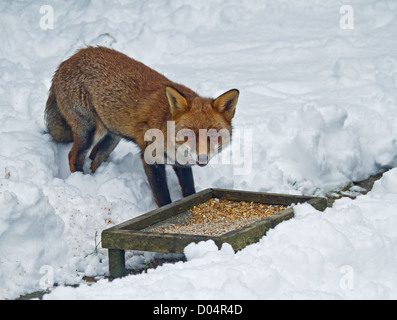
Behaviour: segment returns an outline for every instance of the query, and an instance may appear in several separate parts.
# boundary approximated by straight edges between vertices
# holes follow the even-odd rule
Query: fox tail
[[[68,143],[73,141],[73,137],[72,133],[71,128],[62,114],[57,103],[56,95],[53,86],[51,86],[48,99],[46,104],[45,113],[45,118],[47,126],[48,132],[56,142],[63,143]]]

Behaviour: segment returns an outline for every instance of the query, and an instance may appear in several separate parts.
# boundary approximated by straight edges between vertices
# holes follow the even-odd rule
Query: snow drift
[[[45,131],[43,114],[52,75],[59,64],[79,48],[89,45],[109,46],[141,61],[203,95],[215,97],[231,88],[239,88],[241,95],[234,124],[235,129],[253,131],[252,170],[248,175],[233,175],[233,165],[214,165],[194,169],[197,188],[218,187],[268,192],[322,195],[354,181],[395,166],[397,162],[397,115],[396,100],[397,62],[396,21],[397,3],[390,1],[350,1],[355,17],[353,30],[340,29],[342,1],[258,1],[193,1],[185,0],[163,1],[53,1],[47,3],[53,10],[53,28],[42,28],[47,22],[46,11],[40,11],[42,4],[26,1],[1,1],[0,9],[0,298],[12,299],[21,294],[41,289],[48,267],[52,268],[53,281],[61,285],[49,298],[255,298],[396,298],[395,256],[397,223],[394,210],[397,201],[394,189],[397,179],[395,170],[389,172],[372,193],[355,201],[340,200],[323,215],[306,206],[297,207],[297,218],[278,227],[259,243],[234,255],[226,245],[220,252],[209,243],[186,249],[190,261],[162,267],[147,274],[107,283],[104,279],[92,287],[84,285],[83,276],[102,276],[107,274],[107,252],[100,248],[98,235],[105,228],[142,214],[156,207],[140,161],[139,150],[130,143],[122,142],[95,175],[68,172],[67,156],[71,145],[55,145]],[[350,269],[355,275],[354,289],[341,291],[340,280]],[[169,186],[174,200],[181,198],[176,179],[170,171]],[[129,255],[128,265],[141,264],[143,258]],[[65,288],[62,284],[82,284],[80,289]],[[343,265],[352,267],[343,274]]]

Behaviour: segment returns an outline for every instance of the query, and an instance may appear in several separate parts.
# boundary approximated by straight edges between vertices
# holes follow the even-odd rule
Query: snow
[[[354,13],[354,28],[348,31],[340,27],[342,1],[261,0],[169,1],[54,1],[46,2],[54,10],[53,28],[41,28],[52,19],[43,20],[47,11],[40,11],[42,4],[28,1],[1,1],[0,9],[0,299],[10,299],[41,289],[47,282],[51,290],[45,299],[328,299],[395,299],[397,295],[397,211],[397,157],[397,39],[397,2],[384,0],[349,1]],[[132,143],[122,142],[95,174],[69,173],[67,159],[71,145],[55,145],[45,131],[43,112],[52,76],[58,65],[78,49],[88,45],[109,46],[141,61],[203,95],[215,97],[232,88],[238,88],[241,94],[233,126],[241,132],[241,139],[235,137],[233,147],[242,141],[242,155],[250,141],[243,134],[252,130],[252,169],[241,175],[234,174],[243,164],[237,160],[228,165],[216,164],[194,169],[197,190],[216,187],[289,194],[322,195],[386,169],[390,169],[368,195],[359,196],[356,200],[340,199],[322,214],[308,205],[295,206],[296,218],[278,226],[258,243],[235,254],[227,244],[219,250],[212,242],[188,245],[185,250],[187,261],[164,265],[154,270],[110,282],[103,278],[91,286],[83,280],[84,276],[102,277],[107,274],[107,253],[99,244],[101,231],[156,208],[137,149]],[[153,254],[135,255],[129,252],[126,259],[129,266],[143,265]],[[169,184],[174,201],[181,197],[176,178],[170,169]],[[239,158],[232,147],[232,160]],[[52,280],[60,286],[52,290]]]
[[[393,169],[379,182],[368,196],[360,197],[356,200],[345,198],[336,202],[334,207],[320,213],[307,204],[295,206],[296,218],[278,226],[259,242],[235,254],[230,245],[226,244],[219,250],[213,241],[189,245],[185,249],[186,263],[169,264],[136,276],[132,276],[111,282],[102,280],[93,285],[82,285],[76,289],[65,287],[58,288],[44,298],[51,299],[227,299],[395,299],[397,295],[397,245],[397,232],[395,226],[397,219],[395,208],[397,199],[397,170]]]

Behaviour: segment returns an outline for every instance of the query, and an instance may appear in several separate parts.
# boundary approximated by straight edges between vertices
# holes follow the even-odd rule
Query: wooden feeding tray
[[[109,272],[111,277],[120,277],[126,275],[125,262],[125,250],[148,251],[166,253],[177,253],[182,254],[185,247],[191,243],[197,243],[203,241],[213,240],[220,248],[223,243],[229,243],[236,252],[249,245],[259,241],[269,229],[273,228],[283,221],[293,218],[295,213],[290,205],[307,202],[317,209],[322,211],[326,209],[328,201],[324,198],[301,196],[272,194],[218,189],[208,189],[143,215],[102,232],[102,247],[108,249],[109,255]],[[187,228],[175,228],[181,225],[189,225],[194,211],[202,205],[211,202],[225,202],[233,211],[236,206],[228,204],[227,201],[242,203],[249,208],[244,211],[258,211],[263,209],[267,206],[275,206],[270,209],[274,211],[268,216],[264,215],[255,220],[243,218],[247,222],[244,226],[238,223],[236,228],[231,230],[229,225],[225,230],[217,233],[205,232],[205,224],[208,226],[212,224],[212,218],[208,218],[204,223],[204,229],[192,232]],[[227,219],[228,211],[221,219]],[[229,214],[235,216],[234,212]]]

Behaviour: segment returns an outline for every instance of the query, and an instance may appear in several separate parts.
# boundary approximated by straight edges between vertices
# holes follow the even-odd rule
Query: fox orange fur
[[[167,137],[167,121],[175,121],[176,131],[187,128],[198,134],[199,129],[232,130],[231,120],[234,116],[239,94],[238,90],[230,90],[216,99],[203,98],[187,87],[173,82],[154,70],[135,60],[117,51],[102,47],[88,47],[79,51],[60,65],[53,78],[45,111],[47,126],[49,132],[55,141],[62,143],[74,142],[69,155],[69,164],[71,172],[82,171],[88,150],[93,146],[90,156],[92,173],[106,160],[122,138],[135,142],[141,150],[142,156],[150,143],[143,138],[148,129],[160,129]],[[145,170],[157,204],[161,206],[172,203],[167,184],[164,164],[147,164],[142,157]],[[181,186],[183,195],[187,196],[195,192],[193,174],[190,166],[182,166],[175,163],[174,168]],[[196,155],[202,159],[209,159],[207,151],[197,145]]]

